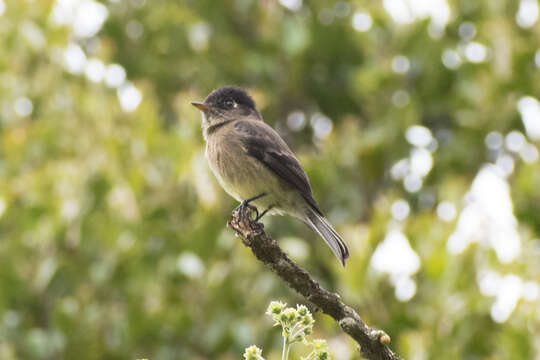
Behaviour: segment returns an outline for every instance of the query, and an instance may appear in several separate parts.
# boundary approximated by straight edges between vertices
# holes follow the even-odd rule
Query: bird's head
[[[216,125],[226,122],[241,119],[260,119],[254,100],[249,96],[245,90],[235,86],[224,86],[212,91],[203,102],[192,102],[191,104],[199,109],[202,113],[202,126],[204,130]]]

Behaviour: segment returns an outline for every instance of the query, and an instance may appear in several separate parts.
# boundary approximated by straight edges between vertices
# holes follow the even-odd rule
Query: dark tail
[[[345,266],[345,261],[349,256],[349,252],[347,246],[343,240],[324,216],[316,211],[309,208],[305,221],[310,228],[321,236],[337,258],[339,259],[343,266]]]

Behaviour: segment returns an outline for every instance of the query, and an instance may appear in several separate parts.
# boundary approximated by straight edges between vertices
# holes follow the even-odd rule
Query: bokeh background
[[[540,359],[540,172],[538,148],[540,141],[540,32],[538,0],[384,0],[380,1],[224,0],[0,0],[0,359],[239,359],[247,345],[258,344],[270,360],[280,358],[280,335],[264,312],[269,301],[304,302],[260,264],[225,225],[236,203],[220,189],[206,165],[199,113],[188,102],[203,99],[212,89],[227,84],[242,85],[252,93],[264,118],[281,133],[298,155],[311,180],[315,197],[350,246],[351,256],[344,270],[321,241],[301,224],[286,218],[265,218],[266,229],[298,263],[359,311],[368,324],[388,331],[394,349],[406,359]],[[327,339],[336,359],[359,359],[353,342],[327,317],[316,314],[315,336]]]

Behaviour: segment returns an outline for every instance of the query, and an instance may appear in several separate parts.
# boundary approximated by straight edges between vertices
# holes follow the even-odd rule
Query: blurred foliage
[[[392,338],[392,348],[407,359],[537,359],[540,355],[540,311],[534,285],[540,283],[540,169],[537,161],[523,161],[515,153],[502,159],[501,165],[515,165],[508,177],[522,252],[510,262],[501,262],[492,248],[476,244],[455,255],[447,252],[447,240],[455,230],[458,217],[437,216],[440,202],[452,203],[459,213],[474,178],[485,163],[499,160],[502,151],[485,148],[488,133],[525,132],[516,104],[523,96],[540,94],[540,72],[535,65],[535,52],[540,46],[540,27],[519,27],[515,20],[520,2],[449,0],[450,18],[438,35],[429,18],[398,25],[383,6],[393,1],[304,1],[283,0],[292,10],[273,0],[109,0],[99,4],[89,0],[0,0],[0,328],[0,359],[239,359],[247,345],[258,343],[270,359],[279,357],[280,333],[264,331],[271,324],[261,313],[270,299],[303,302],[254,258],[224,225],[236,204],[217,185],[206,165],[199,113],[188,102],[203,99],[213,88],[230,83],[244,86],[253,94],[266,121],[278,129],[298,155],[311,180],[316,199],[349,244],[352,256],[343,270],[320,240],[301,224],[286,218],[265,218],[267,231],[304,267],[358,310],[368,324],[384,329]],[[416,290],[411,299],[396,299],[392,279],[369,266],[376,248],[393,227],[399,227],[420,259],[419,271],[410,275]],[[412,151],[405,135],[412,125],[422,125],[433,133],[437,148],[432,147],[433,168],[422,180],[421,188],[410,192],[390,175],[392,167]],[[514,274],[529,283],[528,299],[519,299],[507,321],[493,321],[493,297],[483,295],[478,280],[487,269],[503,276]],[[319,325],[314,336],[326,338],[336,359],[359,359],[353,344],[328,317],[315,314]],[[53,16],[56,6],[76,8],[85,4],[75,21],[60,24]],[[397,200],[406,217],[392,215]],[[296,111],[297,123],[286,121]],[[105,13],[102,26],[94,22]],[[109,80],[102,81],[104,66]]]

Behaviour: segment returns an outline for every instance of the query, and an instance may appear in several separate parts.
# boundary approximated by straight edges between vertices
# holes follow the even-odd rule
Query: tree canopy
[[[392,338],[391,347],[405,359],[531,359],[540,357],[540,172],[538,149],[540,138],[540,35],[538,0],[431,0],[333,1],[271,0],[0,0],[0,359],[239,359],[247,346],[257,343],[269,359],[279,358],[281,335],[263,314],[271,299],[294,305],[302,300],[262,266],[225,225],[236,203],[218,185],[206,164],[199,112],[190,105],[221,85],[236,84],[249,90],[265,120],[280,132],[299,158],[310,179],[317,202],[348,244],[352,254],[344,270],[312,231],[290,218],[265,217],[266,232],[327,288],[339,293],[371,325],[385,330]],[[326,338],[335,359],[359,359],[353,342],[329,319],[316,313],[315,337]]]

